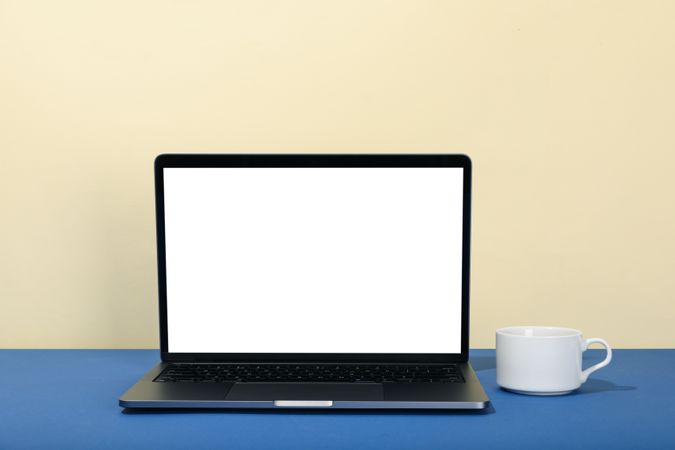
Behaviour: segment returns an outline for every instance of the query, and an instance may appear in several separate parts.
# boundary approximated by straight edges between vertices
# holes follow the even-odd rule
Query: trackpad
[[[225,400],[254,401],[301,400],[370,401],[383,400],[383,384],[331,383],[235,383]]]

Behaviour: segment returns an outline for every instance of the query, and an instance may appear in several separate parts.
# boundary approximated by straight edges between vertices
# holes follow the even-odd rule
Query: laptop
[[[155,170],[161,360],[118,400],[121,408],[479,409],[486,408],[490,402],[469,362],[469,261],[471,162],[468,156],[441,154],[166,154],[156,157]]]

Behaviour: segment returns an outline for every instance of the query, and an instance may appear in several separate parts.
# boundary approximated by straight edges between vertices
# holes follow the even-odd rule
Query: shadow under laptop
[[[257,415],[262,414],[303,415],[325,414],[336,415],[364,415],[368,416],[379,415],[389,416],[402,415],[443,415],[447,416],[464,415],[488,415],[496,412],[491,403],[487,408],[480,410],[402,410],[394,409],[390,410],[326,409],[243,409],[230,408],[224,409],[201,408],[193,409],[171,408],[151,409],[153,408],[124,408],[121,414],[130,415],[163,414],[225,414],[229,413]]]

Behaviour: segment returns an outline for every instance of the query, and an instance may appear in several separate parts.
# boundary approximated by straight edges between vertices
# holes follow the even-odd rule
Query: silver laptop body
[[[467,156],[440,154],[389,155],[321,154],[313,155],[247,154],[164,154],[155,159],[161,360],[119,399],[119,406],[130,408],[483,409],[490,403],[469,361],[469,267],[471,163]]]

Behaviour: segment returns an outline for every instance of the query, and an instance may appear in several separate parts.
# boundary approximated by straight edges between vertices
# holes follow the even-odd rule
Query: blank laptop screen
[[[168,352],[184,353],[461,353],[463,168],[428,168],[163,168],[164,190],[167,296]]]

